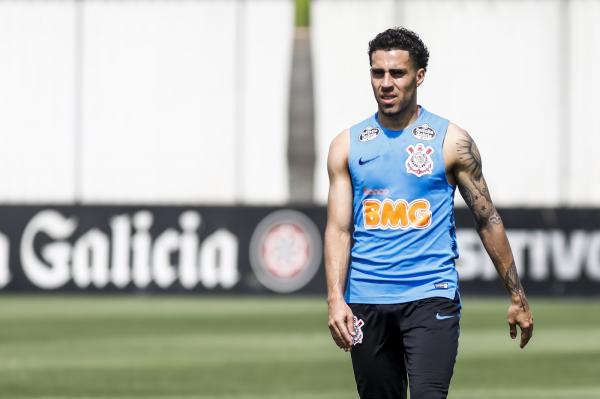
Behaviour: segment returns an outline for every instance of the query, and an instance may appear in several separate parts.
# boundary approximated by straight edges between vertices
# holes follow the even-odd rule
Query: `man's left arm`
[[[455,125],[451,124],[449,128],[444,151],[450,163],[450,177],[455,181],[462,196],[474,216],[477,231],[486,250],[489,255],[511,298],[511,304],[508,310],[507,320],[509,325],[511,338],[517,338],[517,324],[521,330],[520,348],[524,347],[532,337],[533,329],[533,320],[530,308],[523,288],[518,275],[510,245],[507,238],[502,220],[493,203],[482,170],[482,163],[479,151],[474,141],[468,133]]]

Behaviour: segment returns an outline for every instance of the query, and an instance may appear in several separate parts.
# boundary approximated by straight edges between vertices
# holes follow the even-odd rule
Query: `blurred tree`
[[[295,25],[292,66],[290,87],[288,153],[290,201],[297,203],[312,203],[313,195],[315,154],[314,121],[314,101],[312,67],[310,44],[310,32],[309,28],[310,0],[295,0]]]
[[[298,27],[305,27],[309,26],[310,20],[310,0],[295,0],[295,25]]]

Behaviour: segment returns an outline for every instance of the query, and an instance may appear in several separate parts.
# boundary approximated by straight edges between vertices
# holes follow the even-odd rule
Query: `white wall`
[[[105,1],[88,0],[82,2],[58,1],[0,2],[0,92],[1,179],[0,201],[115,203],[264,203],[283,202],[288,198],[287,153],[288,93],[293,33],[293,0]]]
[[[242,38],[243,52],[241,90],[243,106],[239,123],[241,142],[239,177],[240,195],[246,203],[283,203],[289,198],[287,151],[289,94],[292,54],[294,10],[293,1],[269,0],[251,1],[245,1]]]
[[[282,203],[288,199],[287,148],[289,88],[293,27],[293,0],[199,0],[81,1],[32,1],[0,1],[0,202],[169,203]],[[315,200],[325,202],[327,187],[325,160],[331,137],[375,111],[368,75],[367,42],[386,27],[403,24],[419,32],[431,51],[430,68],[420,92],[420,102],[432,111],[451,119],[474,134],[484,158],[484,170],[498,205],[597,205],[600,201],[600,158],[595,154],[600,142],[600,123],[595,115],[600,98],[600,53],[599,2],[595,0],[494,1],[476,0],[313,0],[312,29],[317,147]]]
[[[96,1],[84,3],[84,67],[83,130],[84,134],[83,199],[89,202],[123,201],[128,202],[185,202],[201,199],[207,201],[233,201],[235,192],[234,182],[235,160],[234,149],[236,104],[233,100],[236,79],[235,28],[235,2],[115,2]]]
[[[46,202],[60,202],[72,200],[74,195],[74,70],[75,16],[73,3],[67,2],[4,2],[0,3],[0,191],[0,202],[35,202],[42,198]]]
[[[600,26],[597,22],[600,18],[600,2],[593,0],[576,0],[571,3],[569,15],[569,24],[570,28],[569,43],[570,53],[560,52],[561,62],[568,62],[568,72],[572,83],[567,97],[570,114],[568,155],[569,163],[567,172],[568,204],[573,205],[585,205],[598,206],[600,202],[600,120],[598,113],[600,102],[600,36]],[[558,156],[562,157],[566,156],[565,152],[561,151]]]
[[[202,202],[216,203],[284,201],[287,197],[286,149],[287,129],[287,87],[292,36],[292,9],[290,1],[269,1],[243,2],[214,0],[191,2],[90,2],[85,5],[85,68],[84,131],[85,135],[84,200],[92,202]]]
[[[582,157],[578,146],[571,145],[571,154],[563,154],[564,142],[570,134],[578,137],[575,122],[585,120],[584,112],[590,113],[600,87],[597,78],[587,79],[598,67],[599,53],[593,43],[598,41],[598,28],[591,22],[599,17],[597,1],[575,1],[569,7],[574,11],[565,29],[571,28],[573,54],[570,77],[562,75],[562,63],[568,62],[560,47],[562,9],[560,0],[534,1],[407,0],[395,3],[390,1],[362,2],[338,0],[316,0],[313,6],[316,90],[318,94],[317,111],[318,162],[315,191],[317,202],[326,201],[327,183],[325,164],[328,145],[332,137],[340,131],[377,110],[369,88],[368,59],[364,54],[369,40],[389,26],[403,25],[418,32],[430,50],[430,62],[425,83],[420,87],[419,102],[431,111],[446,117],[468,130],[479,145],[484,162],[484,171],[496,203],[502,206],[551,206],[561,204],[592,204],[599,199],[597,185],[589,183],[588,176],[600,177],[600,160],[591,158],[600,133],[596,122],[583,122],[595,133],[586,138],[586,156]],[[585,104],[572,111],[572,128],[565,132],[560,127],[569,116],[568,103],[564,102],[562,87],[568,87],[573,77],[572,97]],[[583,157],[591,171],[587,176],[563,175],[565,169],[581,170]],[[584,71],[578,64],[590,65]]]

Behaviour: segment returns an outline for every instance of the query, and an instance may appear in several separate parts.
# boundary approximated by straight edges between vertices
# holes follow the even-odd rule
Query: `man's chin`
[[[379,110],[380,113],[386,116],[391,117],[398,115],[400,112],[400,110],[396,107],[391,107],[387,108],[383,107],[380,107]]]

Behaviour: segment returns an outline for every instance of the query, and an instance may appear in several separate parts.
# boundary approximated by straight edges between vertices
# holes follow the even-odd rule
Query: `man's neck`
[[[419,114],[419,106],[415,103],[401,112],[397,114],[393,115],[385,115],[380,109],[377,116],[379,123],[384,127],[391,130],[401,130],[405,128],[414,122],[418,118]]]

